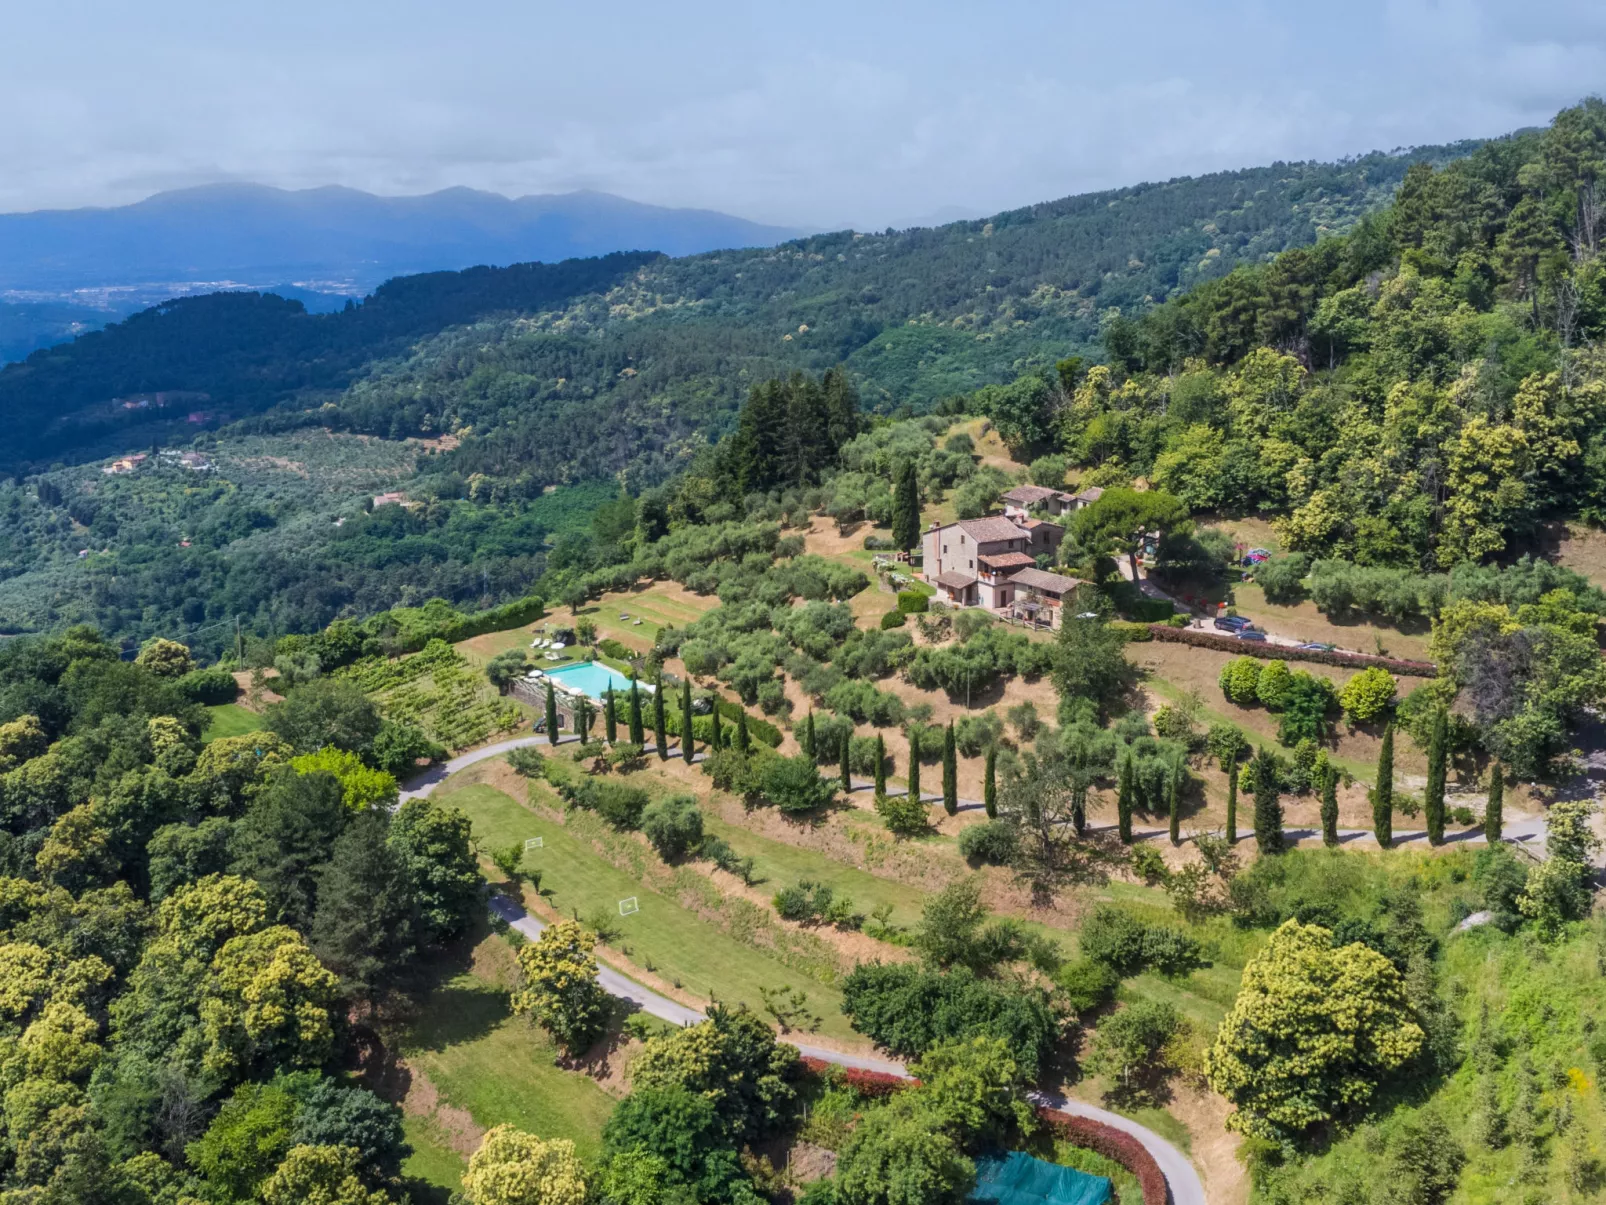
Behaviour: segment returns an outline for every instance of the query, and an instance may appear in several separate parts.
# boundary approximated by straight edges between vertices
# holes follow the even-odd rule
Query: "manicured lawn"
[[[763,1008],[759,989],[788,985],[808,991],[812,1009],[822,1017],[821,1033],[842,1038],[855,1037],[842,1013],[840,992],[733,938],[668,897],[650,889],[585,846],[561,824],[541,818],[498,789],[478,784],[437,795],[437,800],[460,808],[473,819],[474,834],[483,847],[503,847],[539,835],[545,846],[526,855],[525,868],[542,871],[541,887],[549,903],[561,912],[583,918],[606,911],[620,934],[611,944],[628,950],[632,961],[697,996]],[[634,895],[640,911],[620,918],[618,901]]]
[[[203,743],[260,730],[264,727],[264,720],[260,714],[250,711],[236,703],[208,706],[209,719],[202,735]]]
[[[774,892],[806,879],[829,884],[834,891],[851,896],[857,909],[867,915],[879,906],[892,905],[892,923],[908,926],[918,921],[927,896],[919,889],[842,864],[822,853],[767,838],[709,816],[705,821],[707,831],[724,838],[739,854],[755,858],[755,877],[763,880],[763,890]]]
[[[403,1164],[403,1175],[427,1183],[434,1191],[427,1199],[431,1205],[444,1205],[450,1195],[460,1189],[462,1176],[467,1166],[467,1160],[444,1142],[433,1124],[425,1118],[408,1115],[403,1120],[404,1135],[414,1151]],[[414,1192],[414,1200],[423,1205],[422,1194]]]
[[[561,1070],[554,1064],[559,1052],[545,1033],[527,1019],[511,1014],[506,988],[472,969],[445,980],[425,997],[420,1015],[400,1041],[400,1054],[427,1076],[447,1103],[467,1110],[479,1125],[486,1128],[506,1122],[544,1138],[566,1138],[575,1142],[581,1153],[592,1157],[600,1148],[600,1132],[615,1102],[584,1074]],[[438,1184],[450,1154],[436,1142],[434,1151],[418,1155],[435,1174],[417,1173]],[[484,940],[505,947],[505,939],[491,935]]]

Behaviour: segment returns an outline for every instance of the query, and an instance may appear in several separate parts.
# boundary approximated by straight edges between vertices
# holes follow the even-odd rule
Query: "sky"
[[[1606,88],[1606,5],[1582,0],[1358,0],[1342,6],[1297,3],[1031,0],[753,4],[619,0],[603,3],[276,0],[273,4],[5,0],[7,58],[0,94],[0,211],[128,203],[165,189],[221,181],[253,181],[294,188],[338,184],[394,195],[462,185],[516,195],[594,188],[652,203],[709,208],[794,227],[878,229],[988,213],[1080,192],[1289,159],[1319,159],[1496,134],[1547,122],[1557,109]]]

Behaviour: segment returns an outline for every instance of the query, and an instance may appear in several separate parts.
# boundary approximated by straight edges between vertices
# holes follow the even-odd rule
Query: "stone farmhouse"
[[[1063,599],[1082,583],[1077,579],[1037,568],[1037,556],[1055,554],[1065,534],[1062,525],[1031,517],[1010,497],[1019,490],[1005,494],[1006,514],[939,525],[934,522],[923,537],[922,576],[937,589],[937,599],[954,607],[979,607],[1037,626],[1059,628]],[[1038,505],[1035,497],[1026,505]]]

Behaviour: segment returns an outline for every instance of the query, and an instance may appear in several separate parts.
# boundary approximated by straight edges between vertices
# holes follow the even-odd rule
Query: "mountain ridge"
[[[357,297],[393,276],[515,262],[554,262],[624,250],[654,250],[673,255],[778,243],[804,233],[793,228],[766,225],[712,210],[653,205],[594,190],[513,196],[458,186],[423,194],[387,196],[335,184],[295,190],[260,184],[227,182],[161,192],[129,205],[0,213],[0,290],[52,292],[193,280],[253,279],[268,284],[313,276]]]

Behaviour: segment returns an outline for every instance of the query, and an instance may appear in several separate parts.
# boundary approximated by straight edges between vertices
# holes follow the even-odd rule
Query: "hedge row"
[[[833,1074],[864,1097],[883,1098],[918,1082],[907,1077],[855,1068],[845,1068],[811,1056],[803,1056],[802,1061],[806,1069],[814,1074],[822,1076]]]
[[[1117,1128],[1090,1118],[1075,1116],[1044,1106],[1038,1106],[1036,1112],[1056,1137],[1112,1160],[1129,1170],[1138,1180],[1145,1205],[1167,1205],[1169,1197],[1166,1179],[1157,1162],[1137,1138]],[[834,1074],[865,1097],[881,1098],[915,1085],[920,1082],[910,1077],[851,1068],[842,1068],[815,1057],[805,1056],[801,1061],[809,1072],[821,1076]]]
[[[1400,676],[1435,677],[1438,671],[1433,663],[1382,657],[1336,650],[1314,650],[1241,639],[1190,628],[1180,629],[1164,624],[1150,624],[1151,639],[1267,659],[1311,662],[1329,665],[1356,668],[1382,667]]]
[[[1144,1205],[1167,1205],[1168,1191],[1165,1176],[1152,1156],[1136,1138],[1107,1124],[1088,1118],[1071,1115],[1045,1107],[1039,1107],[1038,1114],[1056,1136],[1077,1146],[1091,1150],[1122,1165],[1136,1176],[1143,1194]]]
[[[440,635],[450,644],[480,635],[523,625],[541,619],[545,614],[545,601],[540,595],[531,595],[487,610],[465,615],[456,621],[448,624]]]

